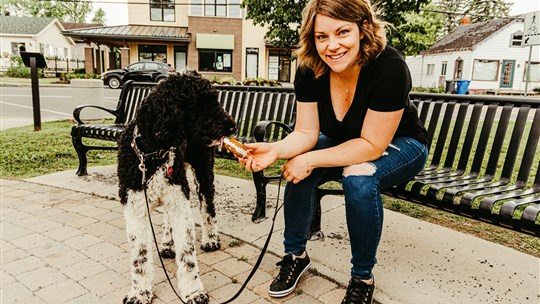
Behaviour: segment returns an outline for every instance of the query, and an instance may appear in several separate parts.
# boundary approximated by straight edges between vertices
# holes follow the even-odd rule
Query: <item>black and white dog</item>
[[[147,216],[143,179],[147,181],[147,197],[152,209],[163,205],[164,217],[164,230],[160,250],[161,257],[176,258],[178,289],[183,301],[190,303],[208,303],[208,296],[200,279],[195,248],[195,228],[189,201],[190,190],[185,171],[191,166],[193,173],[200,206],[202,222],[201,227],[202,233],[201,248],[207,252],[220,249],[220,243],[214,208],[214,176],[213,169],[214,161],[213,146],[219,143],[220,139],[235,132],[235,123],[219,104],[217,92],[209,82],[194,71],[170,76],[168,80],[158,85],[144,100],[137,111],[136,117],[128,126],[119,140],[118,165],[119,193],[124,209],[127,235],[131,253],[132,288],[124,299],[124,303],[140,304],[151,303],[153,296],[153,285],[154,277],[152,232]]]

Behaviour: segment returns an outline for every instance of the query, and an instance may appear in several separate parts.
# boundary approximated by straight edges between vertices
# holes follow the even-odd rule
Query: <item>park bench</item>
[[[219,101],[222,106],[233,118],[237,124],[237,130],[235,137],[242,142],[256,142],[253,132],[256,125],[263,121],[273,121],[264,124],[270,136],[267,140],[279,140],[288,134],[283,127],[294,125],[295,109],[294,91],[274,87],[252,86],[238,86],[218,85]],[[137,108],[141,102],[155,86],[155,83],[140,83],[129,81],[123,85],[116,109],[109,109],[92,105],[85,105],[75,108],[73,115],[78,124],[72,127],[71,133],[73,145],[78,155],[79,163],[77,175],[87,175],[87,152],[91,150],[117,150],[117,145],[89,145],[84,143],[84,139],[95,139],[116,142],[120,135],[125,129],[127,123],[133,119]],[[265,218],[266,192],[266,185],[273,180],[278,180],[280,176],[272,175],[266,175],[262,172],[253,172],[253,178],[257,194],[257,201],[256,208],[251,219],[257,221]],[[86,124],[81,118],[81,112],[87,108],[97,108],[115,116],[115,121],[111,124]],[[215,151],[215,156],[226,159],[236,159],[230,151],[218,147]]]
[[[526,98],[506,98],[487,96],[453,95],[417,93],[410,93],[411,100],[418,107],[420,119],[427,129],[431,145],[429,159],[424,169],[411,182],[382,191],[386,195],[418,203],[533,234],[540,235],[540,175],[538,171],[540,156],[538,145],[540,134],[540,101]],[[328,194],[343,195],[342,189],[330,189],[321,187],[318,191],[319,205],[311,228],[312,236],[320,235],[321,199]],[[256,128],[255,138],[259,141],[267,141],[264,126],[269,122],[264,122]]]
[[[418,107],[420,119],[426,126],[431,144],[429,159],[423,171],[407,184],[383,190],[384,194],[529,233],[540,235],[540,183],[538,142],[540,135],[540,101],[534,99],[507,97],[410,93],[411,100]],[[291,131],[294,124],[295,110],[294,90],[289,88],[239,86],[216,86],[221,104],[237,122],[238,131],[235,137],[242,142],[265,141],[275,141],[284,137]],[[127,83],[122,89],[117,108],[113,110],[103,109],[117,117],[112,125],[96,125],[84,124],[78,116],[85,105],[74,109],[74,116],[79,124],[72,129],[73,144],[79,156],[78,176],[86,174],[86,151],[93,149],[115,149],[116,147],[87,146],[82,144],[83,137],[115,141],[133,116],[138,105],[155,85],[151,83]],[[258,200],[251,220],[257,221],[265,218],[266,202],[266,186],[269,182],[278,180],[279,176],[268,176],[263,172],[252,173]],[[320,188],[319,199],[329,194],[342,194],[342,189]],[[235,160],[233,155],[224,149],[216,148],[216,157]],[[320,230],[320,203],[317,214],[312,226],[312,234]]]

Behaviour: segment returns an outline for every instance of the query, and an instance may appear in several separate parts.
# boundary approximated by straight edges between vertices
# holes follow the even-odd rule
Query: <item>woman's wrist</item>
[[[309,152],[308,152],[306,153],[305,154],[305,158],[306,168],[306,172],[308,173],[312,170],[310,162]]]

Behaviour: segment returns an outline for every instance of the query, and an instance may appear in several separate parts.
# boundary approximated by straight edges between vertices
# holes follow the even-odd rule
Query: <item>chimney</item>
[[[471,24],[471,20],[470,17],[466,16],[465,16],[460,19],[460,26],[464,26],[469,25]]]

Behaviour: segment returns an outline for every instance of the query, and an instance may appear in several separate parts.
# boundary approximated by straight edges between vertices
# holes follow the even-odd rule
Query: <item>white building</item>
[[[406,59],[412,74],[413,86],[427,88],[445,86],[447,80],[470,80],[469,89],[470,93],[476,93],[508,91],[525,91],[526,68],[528,63],[530,47],[522,47],[521,42],[524,29],[524,15],[497,19],[471,25],[468,18],[464,18],[456,30],[438,41],[428,50],[417,56],[408,56]],[[530,80],[528,91],[540,86],[540,46],[533,46],[532,52]]]

